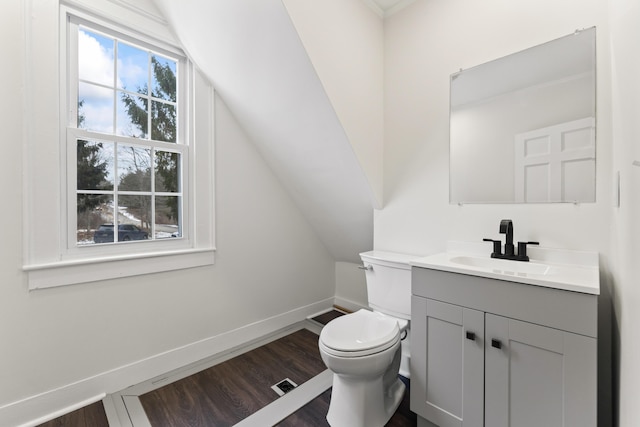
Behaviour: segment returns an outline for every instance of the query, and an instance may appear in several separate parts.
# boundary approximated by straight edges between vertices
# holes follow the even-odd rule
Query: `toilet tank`
[[[379,251],[371,251],[360,254],[365,270],[369,306],[372,310],[400,318],[410,320],[411,316],[411,268],[409,261],[418,258],[418,256]]]

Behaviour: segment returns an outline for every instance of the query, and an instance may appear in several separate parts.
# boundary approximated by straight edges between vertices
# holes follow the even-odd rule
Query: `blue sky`
[[[116,48],[114,40],[81,27],[78,34],[79,60],[79,79],[87,81],[79,83],[79,99],[84,101],[82,111],[85,117],[83,127],[88,129],[106,133],[114,133],[114,99],[116,104],[116,134],[139,137],[145,137],[138,128],[131,124],[126,113],[119,93],[114,97],[114,72],[117,73],[115,82],[116,88],[146,94],[145,88],[154,84],[149,68],[149,52],[126,43],[117,41],[117,71],[114,63]],[[170,64],[175,73],[176,61],[155,55],[157,60],[165,64]],[[141,106],[146,102],[143,98],[139,98]]]

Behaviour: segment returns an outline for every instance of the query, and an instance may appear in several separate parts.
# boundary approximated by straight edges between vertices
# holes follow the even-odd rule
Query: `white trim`
[[[81,11],[91,15],[106,17],[104,23],[108,19],[119,26],[123,26],[135,29],[144,37],[150,36],[154,39],[157,39],[174,46],[178,46],[179,42],[175,38],[172,32],[167,30],[169,26],[164,17],[149,12],[140,8],[125,0],[110,0],[92,1],[90,5],[86,0],[60,0],[55,3],[59,3],[61,7],[67,6],[77,11]]]
[[[83,283],[89,283],[104,280],[177,270],[210,265],[214,264],[214,249],[190,249],[175,251],[131,254],[118,257],[96,258],[28,265],[24,266],[23,270],[28,273],[28,284],[29,290],[34,290]],[[110,264],[108,268],[103,268],[106,263]]]
[[[104,393],[100,393],[100,394],[76,403],[35,420],[33,420],[18,427],[27,427],[36,426],[42,424],[66,414],[85,407],[94,403],[102,400],[107,395]]]
[[[142,405],[138,397],[136,396],[123,395],[121,396],[123,403],[126,408],[127,415],[133,427],[153,427],[150,422]]]
[[[257,411],[238,423],[234,424],[234,427],[262,427],[270,425],[275,425],[307,404],[332,386],[333,376],[333,372],[327,369],[266,406]]]
[[[134,4],[124,0],[107,0],[115,4],[128,9],[134,12],[139,15],[143,16],[156,22],[164,26],[168,26],[168,22],[160,15],[156,15],[138,7]]]
[[[149,357],[78,381],[64,386],[5,405],[0,407],[0,426],[19,426],[23,427],[34,426],[38,420],[57,414],[60,408],[69,408],[94,396],[104,393],[114,393],[163,374],[194,363],[223,352],[239,348],[247,343],[277,332],[282,329],[294,327],[298,323],[304,321],[308,315],[319,311],[331,305],[334,299],[329,298],[265,319],[161,353]]]
[[[127,413],[127,409],[122,401],[122,397],[119,395],[110,394],[103,399],[103,403],[109,427],[134,427]]]

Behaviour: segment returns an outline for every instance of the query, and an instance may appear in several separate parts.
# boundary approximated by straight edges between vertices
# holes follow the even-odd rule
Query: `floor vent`
[[[283,380],[272,386],[270,387],[280,396],[282,396],[292,390],[298,385],[293,382],[293,381],[287,378]]]

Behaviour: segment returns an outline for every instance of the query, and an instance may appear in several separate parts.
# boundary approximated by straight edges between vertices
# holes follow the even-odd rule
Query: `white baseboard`
[[[101,399],[105,394],[110,394],[211,356],[234,348],[305,320],[308,316],[331,307],[334,302],[333,297],[305,306],[214,336],[107,371],[55,389],[14,402],[0,407],[0,426],[33,427],[83,406]]]

